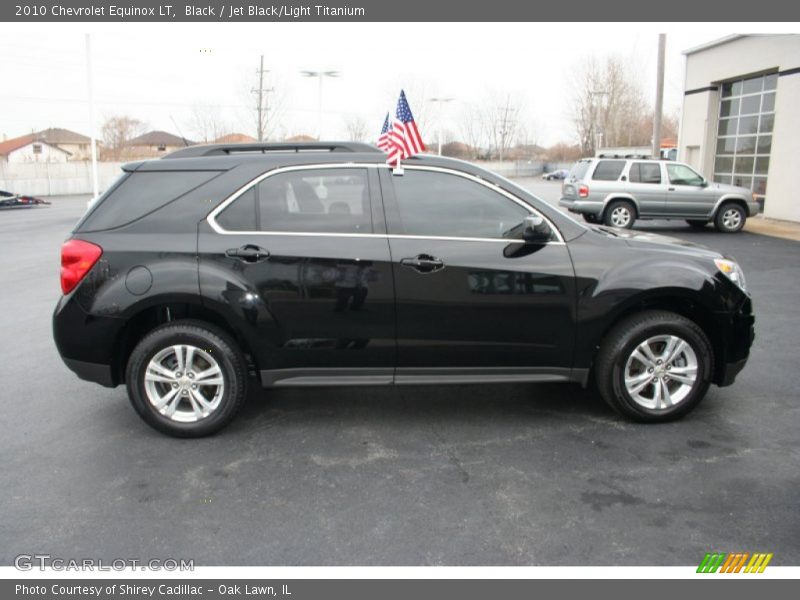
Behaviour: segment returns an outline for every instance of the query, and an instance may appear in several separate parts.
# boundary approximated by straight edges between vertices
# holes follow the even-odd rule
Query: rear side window
[[[217,175],[219,171],[163,171],[153,172],[144,171],[132,173],[124,179],[91,211],[78,228],[83,231],[101,230],[119,227],[132,222],[163,206],[209,181]]]
[[[629,181],[637,183],[661,184],[661,171],[660,164],[652,163],[636,162],[631,165],[629,176]]]
[[[593,180],[606,181],[616,181],[620,176],[625,165],[625,161],[603,160],[598,162],[592,177]]]
[[[370,233],[372,229],[367,169],[346,168],[342,169],[312,169],[282,172],[265,178],[245,191],[216,217],[217,223],[226,231],[252,231],[306,233]]]
[[[573,166],[569,173],[568,178],[571,179],[579,180],[583,179],[587,172],[589,167],[590,163],[589,161],[577,161]]]

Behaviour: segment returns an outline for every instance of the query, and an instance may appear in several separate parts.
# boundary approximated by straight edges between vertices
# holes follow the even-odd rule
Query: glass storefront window
[[[765,198],[774,119],[775,100],[778,77],[777,72],[723,83],[719,108],[718,132],[714,165],[714,181],[747,187],[752,190],[763,204]]]

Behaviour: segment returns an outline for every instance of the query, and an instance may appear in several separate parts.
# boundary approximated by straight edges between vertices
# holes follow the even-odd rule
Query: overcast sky
[[[280,134],[316,134],[318,118],[318,82],[300,77],[299,70],[338,70],[341,77],[324,80],[322,137],[344,138],[346,117],[361,116],[377,133],[387,110],[394,108],[400,87],[406,87],[412,110],[425,111],[430,130],[440,123],[457,132],[462,103],[481,102],[489,92],[514,94],[523,108],[518,116],[533,140],[542,145],[575,140],[569,111],[575,75],[584,57],[620,54],[640,76],[650,99],[654,93],[657,31],[667,31],[665,110],[677,111],[683,91],[683,50],[731,33],[731,24],[653,24],[333,24],[311,23],[205,24],[4,24],[0,24],[0,52],[3,78],[0,93],[0,136],[12,137],[49,127],[64,127],[88,134],[85,34],[91,31],[97,126],[108,116],[125,114],[145,122],[149,129],[162,129],[196,139],[195,114],[216,114],[233,131],[255,134],[251,89],[256,87],[259,56],[265,55],[266,86],[276,90],[269,98],[280,103]],[[413,30],[412,43],[393,51],[393,30]],[[434,119],[435,106],[427,101],[436,96],[454,97],[441,118]],[[434,139],[435,131],[422,131],[425,138]]]

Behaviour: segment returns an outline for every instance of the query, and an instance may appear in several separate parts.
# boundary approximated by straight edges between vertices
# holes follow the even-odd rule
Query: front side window
[[[598,163],[592,176],[592,180],[607,181],[616,181],[620,176],[625,166],[625,161],[609,160],[601,160]]]
[[[337,169],[313,169],[289,171],[267,177],[247,190],[216,217],[217,223],[227,231],[251,231],[311,233],[372,233],[372,226],[368,182],[366,169],[341,168]]]
[[[661,171],[660,164],[654,163],[636,162],[631,165],[629,177],[630,182],[640,183],[661,184]]]
[[[453,174],[407,169],[404,175],[392,178],[402,226],[401,234],[437,237],[457,237],[503,239],[520,239],[522,235],[522,224],[529,211],[504,195],[470,179]]]
[[[698,186],[702,184],[703,178],[689,167],[681,164],[667,164],[666,166],[670,183],[678,185],[685,185]]]

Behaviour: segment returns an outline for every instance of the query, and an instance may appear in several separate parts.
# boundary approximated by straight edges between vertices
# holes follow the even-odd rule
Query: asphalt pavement
[[[208,565],[695,565],[710,551],[773,552],[773,565],[800,564],[800,471],[797,349],[800,345],[800,242],[746,233],[697,232],[680,223],[650,222],[636,228],[684,237],[730,254],[741,262],[755,301],[757,335],[750,362],[733,387],[712,389],[701,407],[680,422],[653,426],[632,424],[618,417],[595,396],[576,385],[495,385],[254,391],[241,416],[215,438],[182,441],[158,434],[140,421],[128,403],[124,388],[107,389],[78,380],[60,361],[51,337],[50,317],[58,295],[59,246],[85,207],[86,198],[54,198],[52,207],[0,212],[0,344],[0,392],[4,409],[0,442],[0,564],[11,564],[17,554],[44,553],[63,558],[182,558]],[[530,180],[523,182],[549,201],[557,199],[559,184]]]

